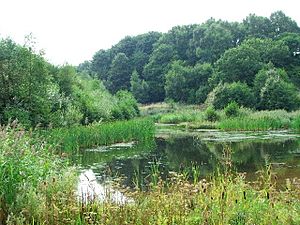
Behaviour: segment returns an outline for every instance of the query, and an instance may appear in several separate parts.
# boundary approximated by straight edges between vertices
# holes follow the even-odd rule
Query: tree
[[[51,102],[49,96],[48,88],[51,83],[51,76],[49,73],[48,64],[41,56],[34,53],[31,47],[23,47],[16,44],[11,40],[0,40],[0,93],[0,116],[1,114],[0,122],[6,123],[8,119],[17,119],[26,125],[30,126],[40,123],[45,126],[49,121],[49,116],[51,109]]]
[[[196,64],[194,67],[188,66],[182,61],[174,61],[171,65],[171,67],[166,76],[165,91],[166,89],[166,97],[178,101],[188,103],[197,103],[201,102],[205,100],[200,100],[202,94],[206,96],[208,92],[204,90],[207,86],[208,78],[212,75],[213,71],[212,67],[209,63],[201,64]]]
[[[204,29],[202,37],[198,40],[198,44],[194,47],[196,47],[196,53],[201,62],[207,62],[212,63],[214,62],[228,49],[235,46],[236,43],[233,40],[233,36],[230,29],[229,30],[229,25],[222,21],[216,21],[212,19],[203,24],[202,23],[201,29]]]
[[[168,45],[163,44],[156,47],[151,56],[147,65],[145,65],[143,72],[143,76],[145,80],[148,84],[149,86],[148,93],[149,99],[147,99],[147,102],[156,102],[163,101],[165,97],[165,92],[164,88],[165,80],[165,76],[167,72],[169,69],[169,64],[174,58],[174,52],[173,48],[169,45]]]
[[[270,63],[269,63],[265,65],[264,66],[256,75],[254,81],[253,90],[256,98],[259,103],[261,89],[263,88],[268,78],[273,77],[280,76],[284,81],[288,81],[288,78],[286,72],[282,69],[278,69],[274,67],[274,64]]]
[[[281,11],[277,11],[273,13],[272,13],[270,17],[271,25],[273,31],[275,35],[273,36],[277,37],[284,33],[288,32],[295,33],[300,33],[300,29],[295,21],[288,17]]]
[[[249,85],[251,85],[256,73],[260,70],[262,66],[261,59],[259,51],[254,48],[250,45],[246,43],[239,46],[235,48],[232,48],[226,51],[216,63],[217,72],[213,76],[210,82],[215,85],[221,81],[226,82],[231,82],[238,81],[245,82]]]
[[[295,86],[290,82],[288,77],[286,73],[283,69],[279,69],[275,68],[272,64],[269,64],[264,68],[256,75],[254,83],[254,91],[257,101],[257,109],[266,109],[270,110],[275,109],[280,109],[293,110],[298,106],[299,100]]]
[[[260,94],[260,98],[259,109],[269,110],[278,109],[285,109],[289,111],[296,109],[299,105],[299,96],[297,95],[297,91],[295,87],[290,83],[284,81],[279,77],[281,76],[272,76],[267,79],[264,86],[261,90]]]
[[[275,66],[276,67],[284,67],[288,65],[290,61],[290,53],[289,48],[283,41],[279,40],[273,41],[275,40],[269,39],[264,39],[252,38],[254,39],[249,39],[242,43],[242,45],[246,45],[250,46],[259,52],[260,58],[262,63],[267,63],[272,62]]]
[[[206,101],[207,103],[213,105],[215,109],[222,109],[226,106],[231,102],[236,102],[238,105],[248,107],[253,107],[254,105],[254,97],[252,93],[250,88],[244,83],[238,82],[235,82],[231,83],[223,83],[225,84],[220,83],[217,87],[215,87],[209,95]]]
[[[148,94],[148,89],[149,87],[145,80],[141,80],[137,71],[135,69],[132,74],[130,82],[131,86],[130,89],[132,93],[137,100],[138,102],[142,103],[146,103],[147,98],[148,100],[147,92]]]
[[[220,81],[229,82],[238,81],[245,82],[249,85],[252,86],[253,81],[256,74],[262,67],[265,64],[271,62],[278,67],[284,67],[288,65],[290,55],[288,46],[282,41],[274,41],[270,39],[264,39],[252,38],[245,41],[238,47],[227,50],[216,63],[217,71],[211,81],[214,85]]]
[[[67,96],[70,96],[72,92],[72,86],[73,86],[75,81],[76,71],[74,67],[69,65],[66,65],[60,68],[58,73],[55,77],[55,79],[58,84],[60,88],[61,93],[63,93]]]
[[[99,50],[99,51],[95,53],[91,62],[91,70],[95,73],[96,73],[99,79],[103,81],[106,81],[108,77],[108,72],[110,68],[110,66],[112,62],[112,54],[110,50]]]
[[[189,92],[187,80],[188,77],[191,72],[191,68],[184,66],[181,61],[176,61],[172,63],[171,68],[166,75],[166,81],[165,85],[166,97],[175,101],[178,101],[185,102],[188,100]]]
[[[254,14],[250,14],[250,15],[246,17],[247,18],[243,20],[243,24],[245,28],[247,36],[249,37],[262,38],[270,38],[274,36],[272,24],[270,20],[270,19],[261,16],[257,16]]]
[[[113,93],[115,93],[120,90],[129,90],[130,86],[131,68],[128,57],[123,53],[118,53],[112,62],[107,81],[107,85],[109,90]]]

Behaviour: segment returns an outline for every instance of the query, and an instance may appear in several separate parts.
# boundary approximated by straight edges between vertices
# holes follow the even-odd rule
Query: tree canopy
[[[90,66],[86,63],[80,68],[91,68],[90,73],[96,75],[113,94],[120,90],[130,90],[140,103],[158,102],[167,99],[189,103],[203,103],[211,91],[221,84],[229,87],[233,83],[238,86],[244,85],[251,95],[257,96],[257,87],[264,88],[263,84],[257,86],[257,74],[270,63],[277,69],[284,71],[287,75],[288,79],[284,81],[297,94],[300,83],[300,29],[296,22],[281,11],[273,12],[269,17],[264,17],[253,14],[248,15],[242,22],[229,22],[212,18],[201,24],[196,24],[176,26],[166,33],[151,32],[136,36],[127,36],[111,48],[106,50],[99,50],[91,61]],[[121,60],[127,64],[117,63],[115,58],[121,54],[128,59]],[[261,103],[255,101],[251,106],[258,109],[262,108]],[[273,105],[269,108],[279,108]],[[279,81],[278,86],[283,87]],[[240,106],[244,103],[237,102]]]

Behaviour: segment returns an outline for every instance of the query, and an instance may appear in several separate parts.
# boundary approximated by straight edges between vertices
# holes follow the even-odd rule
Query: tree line
[[[77,71],[75,67],[69,65],[59,66],[55,66],[46,61],[42,54],[36,52],[32,43],[23,46],[16,44],[12,39],[0,39],[0,125],[9,123],[16,120],[24,126],[28,128],[37,126],[46,127],[59,127],[70,126],[78,124],[88,124],[93,122],[114,120],[121,119],[130,119],[138,114],[137,102],[129,92],[124,91],[120,91],[113,95],[109,93],[100,80],[91,78],[87,73]]]
[[[300,69],[300,29],[296,22],[281,11],[276,11],[269,18],[250,14],[241,22],[229,22],[212,18],[201,24],[186,25],[173,27],[168,33],[151,32],[132,37],[128,36],[106,51],[102,49],[95,53],[91,61],[86,61],[78,66],[78,71],[85,71],[94,77],[102,81],[105,87],[113,94],[121,90],[129,90],[140,103],[146,103],[159,102],[168,99],[178,102],[197,104],[206,103],[212,104],[215,108],[220,109],[233,101],[246,107],[261,109],[280,109],[293,110],[299,107]]]

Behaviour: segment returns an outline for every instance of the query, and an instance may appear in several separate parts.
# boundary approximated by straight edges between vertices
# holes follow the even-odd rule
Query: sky
[[[35,46],[37,50],[43,50],[48,61],[56,65],[62,65],[66,63],[76,65],[86,60],[91,60],[96,51],[102,49],[107,49],[128,35],[132,36],[152,31],[166,32],[176,25],[200,24],[211,17],[229,21],[237,21],[241,22],[245,17],[251,13],[261,16],[269,17],[271,13],[280,10],[297,22],[300,26],[300,0],[0,0],[0,37],[4,38],[9,37],[20,44],[24,44],[26,35],[32,34],[36,42]]]

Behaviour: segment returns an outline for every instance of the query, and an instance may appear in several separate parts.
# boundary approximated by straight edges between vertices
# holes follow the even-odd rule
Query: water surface
[[[272,171],[276,174],[279,185],[284,185],[287,178],[300,177],[300,135],[284,131],[256,132],[223,132],[215,130],[202,130],[190,131],[164,127],[163,129],[158,129],[154,143],[140,144],[135,142],[115,144],[115,145],[84,150],[81,155],[77,157],[75,161],[82,171],[91,170],[94,172],[99,183],[103,183],[111,179],[116,176],[123,177],[123,184],[130,186],[134,186],[134,181],[145,184],[150,181],[150,175],[154,171],[159,171],[161,177],[165,179],[170,171],[185,173],[190,172],[192,167],[198,167],[201,177],[205,177],[215,172],[218,168],[222,167],[224,160],[224,148],[227,155],[230,149],[232,163],[234,170],[241,172],[245,172],[247,179],[252,180],[257,176],[256,171],[264,169],[267,164],[272,166]]]

